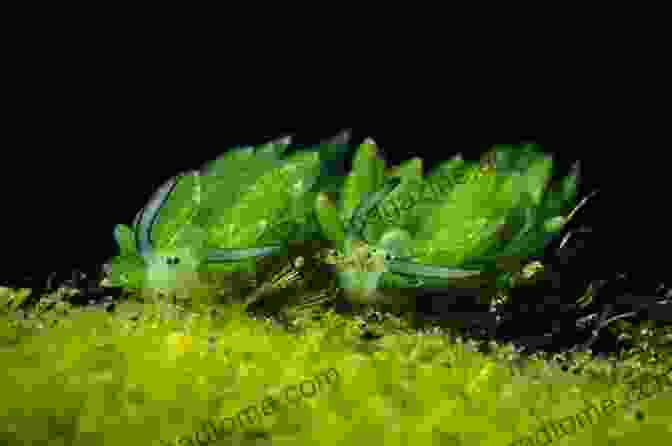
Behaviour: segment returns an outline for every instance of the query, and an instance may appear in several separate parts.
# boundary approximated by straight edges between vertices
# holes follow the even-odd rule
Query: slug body
[[[340,248],[330,261],[336,265],[340,285],[346,290],[348,300],[363,303],[372,303],[385,299],[384,288],[450,287],[461,281],[480,280],[486,276],[497,277],[517,271],[529,257],[540,253],[551,240],[558,235],[585,199],[571,213],[567,214],[576,195],[579,171],[577,163],[568,177],[549,187],[552,170],[552,158],[536,150],[537,146],[498,146],[484,155],[479,162],[467,162],[459,155],[438,165],[425,177],[422,173],[422,160],[414,158],[392,169],[386,169],[373,141],[367,140],[357,149],[352,171],[345,182],[337,204],[324,195],[317,202],[317,214],[324,231]]]
[[[191,291],[198,288],[207,288],[215,282],[252,281],[258,259],[286,252],[288,242],[319,239],[322,235],[314,214],[314,201],[323,184],[333,184],[333,171],[341,161],[346,149],[347,132],[312,149],[300,150],[285,156],[290,139],[283,138],[256,148],[235,148],[196,170],[181,174],[168,180],[155,191],[145,206],[137,214],[131,227],[121,224],[115,226],[114,235],[120,253],[104,265],[108,284],[132,289],[155,290],[188,298]]]

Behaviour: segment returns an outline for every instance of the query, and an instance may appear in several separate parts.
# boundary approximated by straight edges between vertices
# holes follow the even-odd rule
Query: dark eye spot
[[[175,257],[167,257],[166,262],[169,265],[175,265],[179,263],[179,258]]]

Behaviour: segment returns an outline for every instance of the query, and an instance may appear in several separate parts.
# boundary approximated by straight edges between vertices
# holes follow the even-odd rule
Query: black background
[[[474,159],[496,143],[536,142],[556,157],[556,172],[566,174],[572,162],[581,159],[584,178],[580,191],[582,196],[597,188],[601,192],[580,212],[572,226],[588,225],[596,230],[592,257],[585,259],[587,268],[623,268],[667,274],[669,253],[669,175],[666,141],[654,135],[655,123],[641,124],[639,106],[609,93],[599,97],[567,87],[569,93],[557,92],[551,85],[540,87],[527,96],[515,92],[506,97],[471,94],[481,90],[447,86],[439,81],[407,79],[402,83],[370,74],[381,86],[354,90],[339,80],[318,81],[302,88],[283,83],[267,84],[263,77],[241,85],[224,78],[214,89],[212,80],[199,82],[199,73],[157,73],[105,66],[48,73],[26,69],[25,77],[7,90],[9,116],[2,146],[2,244],[0,281],[21,275],[46,276],[50,271],[78,268],[93,271],[117,251],[111,233],[116,223],[129,224],[155,188],[168,178],[184,170],[197,167],[233,146],[260,144],[278,136],[292,135],[299,146],[310,146],[349,127],[355,144],[370,135],[379,145],[392,165],[416,155],[424,158],[426,168],[459,152]]]

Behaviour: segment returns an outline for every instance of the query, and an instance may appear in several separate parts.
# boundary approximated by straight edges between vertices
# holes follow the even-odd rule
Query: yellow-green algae
[[[372,329],[384,336],[374,340],[362,340],[360,320],[329,311],[316,318],[297,319],[286,328],[267,319],[251,319],[238,303],[199,314],[165,303],[141,303],[130,301],[121,303],[113,314],[56,304],[33,318],[17,319],[17,312],[4,305],[0,328],[1,382],[0,443],[47,445],[165,445],[203,430],[202,421],[231,416],[286,387],[329,369],[338,370],[339,378],[333,386],[293,406],[283,405],[259,422],[207,444],[220,445],[247,444],[337,445],[373,442],[377,444],[494,445],[505,446],[537,431],[545,422],[571,416],[584,409],[588,400],[595,403],[610,398],[620,404],[625,400],[626,387],[619,382],[670,370],[670,355],[644,356],[637,354],[617,362],[592,359],[587,354],[574,356],[569,371],[562,371],[551,359],[536,355],[522,361],[509,345],[495,345],[491,354],[478,353],[473,342],[460,340],[440,329],[414,330],[402,319],[388,315]],[[671,392],[667,390],[615,413],[555,444],[625,445],[637,441],[665,444],[672,436],[670,410]],[[3,304],[12,302],[17,290],[2,289]],[[642,422],[635,416],[637,409],[646,413]]]

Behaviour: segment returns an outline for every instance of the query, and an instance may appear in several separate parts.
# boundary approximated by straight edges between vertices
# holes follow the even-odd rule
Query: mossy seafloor
[[[470,445],[551,444],[530,442],[524,437],[585,410],[588,404],[613,400],[617,407],[610,414],[564,438],[553,439],[553,444],[627,445],[635,441],[667,444],[672,437],[672,360],[667,354],[651,365],[635,358],[614,363],[577,355],[566,372],[550,360],[541,357],[519,358],[510,345],[496,346],[488,356],[477,351],[474,342],[464,342],[439,329],[415,332],[400,319],[387,316],[374,328],[374,339],[364,339],[359,321],[330,311],[283,327],[267,319],[252,319],[236,303],[205,314],[192,313],[169,304],[145,304],[128,301],[119,303],[113,312],[56,305],[30,317],[18,318],[16,310],[4,313],[0,325],[0,359],[2,363],[0,417],[0,445],[129,445],[192,444],[188,442],[174,443],[177,437],[189,438],[198,431],[202,444],[224,445],[243,444],[342,445],[368,442],[378,444]],[[338,378],[292,403],[286,402],[287,388],[309,381],[316,383],[326,370],[334,370]],[[658,392],[644,384],[652,396],[627,408],[619,407],[633,395],[633,385],[622,381],[647,383],[650,376],[665,376],[671,385],[662,385]],[[231,434],[217,433],[217,440],[207,441],[203,422],[209,420]],[[263,415],[240,425],[241,413],[255,412]],[[228,417],[239,421],[226,430],[217,421]]]

